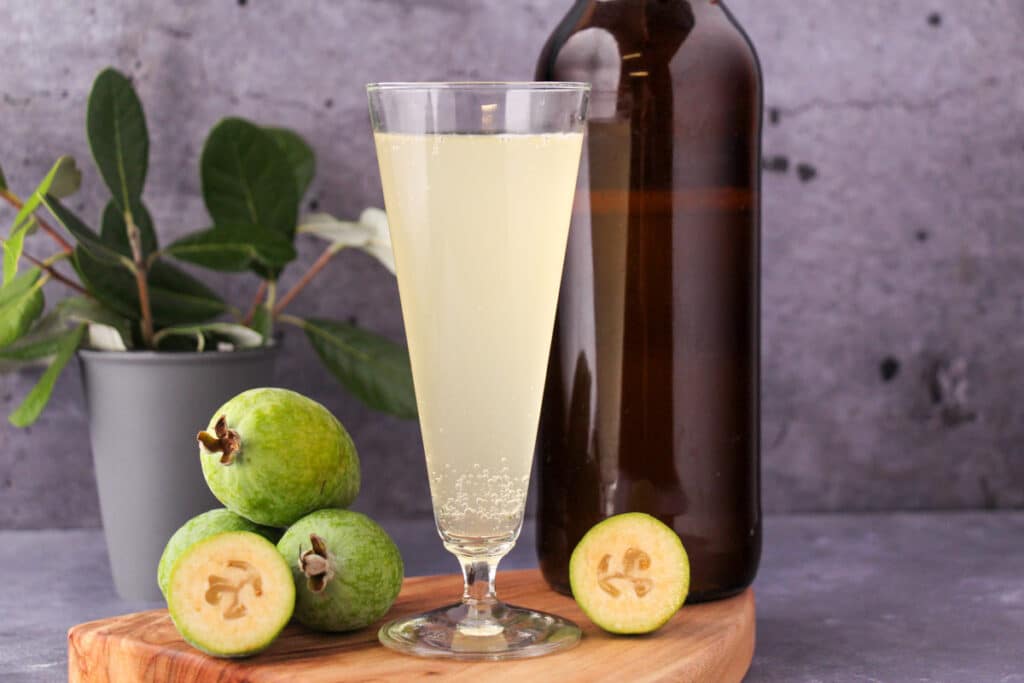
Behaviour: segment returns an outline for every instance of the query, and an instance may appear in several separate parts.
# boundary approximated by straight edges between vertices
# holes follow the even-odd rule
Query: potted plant
[[[40,380],[8,418],[16,426],[29,426],[46,406],[57,378],[77,351],[80,360],[104,527],[116,586],[125,599],[159,598],[154,572],[165,540],[187,518],[216,505],[203,484],[194,433],[226,399],[247,388],[272,383],[276,324],[300,327],[326,367],[346,389],[372,408],[406,418],[416,417],[411,375],[405,348],[368,331],[340,321],[296,317],[285,312],[288,305],[338,251],[349,246],[364,249],[393,271],[385,215],[378,209],[367,209],[358,221],[346,222],[321,213],[299,220],[300,203],[314,175],[315,157],[307,142],[290,130],[261,126],[239,118],[226,118],[214,127],[205,141],[200,163],[202,193],[211,225],[162,246],[142,197],[149,156],[147,128],[142,105],[129,79],[111,68],[97,76],[88,99],[87,136],[96,167],[111,194],[96,232],[63,202],[78,189],[82,177],[73,159],[62,156],[33,191],[22,199],[9,188],[0,170],[0,197],[18,210],[3,244],[3,277],[0,289],[0,369],[9,371],[29,365],[45,365]],[[222,272],[255,272],[261,281],[252,301],[245,308],[235,307],[181,267],[182,263]],[[322,254],[289,291],[279,296],[277,282],[282,271],[297,257],[293,242],[303,233],[328,241]],[[23,249],[27,233],[45,231],[57,248],[51,256],[33,255]],[[43,288],[55,280],[76,292],[46,310]]]

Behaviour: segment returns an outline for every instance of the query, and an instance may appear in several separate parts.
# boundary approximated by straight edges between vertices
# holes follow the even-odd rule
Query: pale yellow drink
[[[437,525],[447,540],[493,542],[514,540],[521,526],[583,134],[374,134],[393,248]]]

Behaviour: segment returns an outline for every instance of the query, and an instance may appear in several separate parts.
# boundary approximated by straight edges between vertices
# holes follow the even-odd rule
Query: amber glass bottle
[[[567,564],[573,548],[591,526],[610,515],[630,511],[647,511],[675,529],[689,552],[692,570],[691,601],[716,599],[737,593],[753,581],[760,555],[759,444],[759,205],[761,98],[760,68],[751,43],[723,4],[712,0],[578,0],[547,42],[536,69],[538,80],[589,81],[593,86],[589,130],[581,166],[538,437],[539,502],[537,543],[542,571],[552,587],[568,593]]]

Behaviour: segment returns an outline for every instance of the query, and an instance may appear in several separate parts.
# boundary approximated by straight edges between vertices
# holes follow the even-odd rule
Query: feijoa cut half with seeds
[[[170,616],[184,639],[199,650],[218,657],[242,657],[254,654],[269,646],[292,617],[295,603],[295,589],[290,569],[274,545],[261,535],[247,531],[236,531],[211,536],[192,545],[180,555],[171,570],[166,595]]]
[[[166,592],[171,570],[181,553],[197,542],[210,536],[230,531],[249,531],[259,534],[275,544],[283,532],[275,528],[258,525],[226,509],[221,508],[208,511],[194,517],[188,521],[173,534],[166,545],[158,566],[158,582],[161,592],[166,596]]]
[[[670,528],[652,516],[641,513],[625,513],[608,518],[591,528],[575,548],[570,560],[570,582],[574,598],[585,613],[596,625],[609,632],[620,634],[639,634],[653,632],[665,624],[682,606],[688,593],[690,576],[688,556],[677,534]]]

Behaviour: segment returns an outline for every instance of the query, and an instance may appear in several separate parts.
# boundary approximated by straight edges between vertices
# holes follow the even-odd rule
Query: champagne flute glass
[[[465,585],[461,602],[386,624],[378,634],[383,645],[410,654],[468,659],[506,659],[541,655],[574,645],[581,635],[577,625],[560,617],[503,603],[496,597],[494,583],[496,566],[517,540],[522,523],[589,96],[587,83],[385,83],[368,85],[369,105],[392,242],[436,524],[443,543],[462,565]]]

